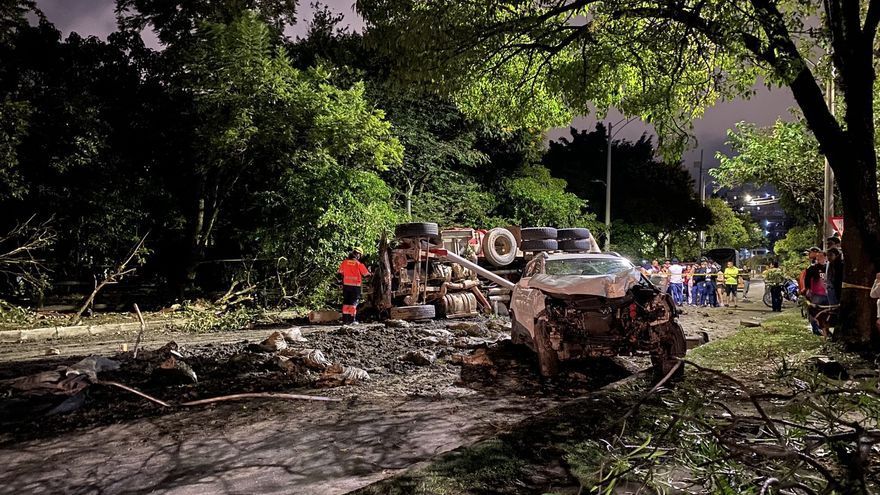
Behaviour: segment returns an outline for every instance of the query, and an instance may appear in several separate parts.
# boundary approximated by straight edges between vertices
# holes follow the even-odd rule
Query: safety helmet
[[[364,254],[364,250],[361,248],[359,247],[355,247],[351,250],[355,253],[362,255]]]

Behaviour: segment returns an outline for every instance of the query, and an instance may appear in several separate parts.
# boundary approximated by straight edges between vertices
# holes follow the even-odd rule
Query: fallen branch
[[[140,324],[140,329],[138,333],[133,351],[133,358],[136,359],[139,351],[139,347],[144,333],[146,329],[146,324],[137,304],[135,303],[133,306],[139,320]]]
[[[149,233],[148,231],[139,241],[129,255],[115,270],[102,280],[102,282],[96,286],[92,292],[85,300],[80,308],[71,320],[71,325],[76,325],[81,322],[83,313],[91,306],[98,293],[107,285],[117,283],[126,275],[134,272],[137,268],[127,268],[128,264],[139,254]]]
[[[103,385],[114,386],[132,393],[167,408],[174,407],[168,403],[137,390],[117,382],[109,381],[99,381],[98,384]]]
[[[269,392],[263,393],[249,393],[235,394],[180,403],[176,405],[168,403],[145,393],[117,382],[109,381],[100,381],[96,384],[112,386],[122,389],[167,408],[180,407],[189,407],[209,404],[219,402],[232,401],[248,399],[268,399],[299,400],[333,402],[339,402],[341,399],[322,396],[317,396]]]
[[[293,394],[266,392],[268,393],[245,393],[198,400],[180,403],[179,406],[194,406],[226,401],[232,401],[245,399],[264,398],[291,400],[326,401],[327,402],[338,402],[342,399],[320,396],[316,396]]]

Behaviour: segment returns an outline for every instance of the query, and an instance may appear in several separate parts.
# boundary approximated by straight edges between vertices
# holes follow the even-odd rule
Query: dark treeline
[[[91,281],[119,262],[144,235],[149,235],[139,259],[138,278],[161,288],[160,301],[182,299],[206,290],[224,290],[236,275],[217,269],[216,260],[256,259],[257,275],[279,287],[286,303],[310,303],[325,297],[337,260],[353,245],[373,250],[377,239],[397,221],[426,220],[448,225],[483,227],[514,224],[600,227],[595,218],[604,211],[604,189],[592,180],[604,178],[604,128],[555,143],[545,153],[541,131],[508,129],[466,116],[448,97],[388,80],[388,63],[370,49],[369,35],[339,29],[341,17],[319,7],[305,38],[291,41],[282,32],[294,19],[294,0],[186,2],[184,8],[154,0],[118,0],[119,30],[104,40],[72,34],[66,38],[28,1],[1,0],[0,17],[0,233],[32,221],[0,243],[0,252],[24,243],[44,225],[52,238],[49,246],[25,254],[41,259],[40,265],[0,260],[4,281],[2,298],[32,302],[56,281]],[[616,142],[622,176],[615,184],[615,216],[625,251],[659,250],[675,231],[709,223],[707,211],[694,202],[693,186],[680,166],[656,162],[649,139],[634,143]],[[663,215],[646,216],[659,197],[679,202]],[[159,51],[145,47],[140,32],[156,31],[163,46]],[[625,242],[626,228],[640,230]]]

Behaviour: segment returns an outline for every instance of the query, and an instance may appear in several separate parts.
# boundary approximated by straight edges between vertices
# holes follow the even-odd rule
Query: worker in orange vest
[[[342,294],[343,302],[342,306],[343,324],[357,324],[356,316],[357,312],[357,307],[361,294],[361,287],[364,276],[369,276],[370,272],[364,264],[359,261],[364,251],[360,248],[354,248],[347,258],[340,265],[338,272],[342,280]]]

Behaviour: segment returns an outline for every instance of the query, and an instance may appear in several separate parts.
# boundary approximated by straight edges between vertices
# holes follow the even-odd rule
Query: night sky
[[[695,123],[695,133],[699,148],[684,155],[685,163],[689,166],[699,158],[699,149],[704,150],[707,167],[717,163],[714,157],[716,151],[724,150],[725,132],[737,122],[744,120],[767,126],[779,117],[789,118],[789,108],[796,105],[788,89],[778,89],[769,91],[762,87],[751,100],[726,102],[707,110],[704,118]],[[38,5],[46,15],[65,35],[73,31],[83,35],[96,35],[102,38],[116,29],[113,0],[37,0]],[[353,28],[358,29],[362,24],[353,9],[351,0],[323,0],[332,10],[345,14],[346,19]],[[312,10],[304,0],[300,6],[300,23],[287,33],[293,36],[303,34]],[[636,138],[650,129],[638,122],[632,122],[616,137]],[[595,118],[585,117],[575,119],[575,127],[594,126]],[[566,128],[548,133],[551,139],[568,133]],[[144,34],[148,44],[156,45],[155,37]],[[620,115],[609,115],[608,120],[618,122]]]

